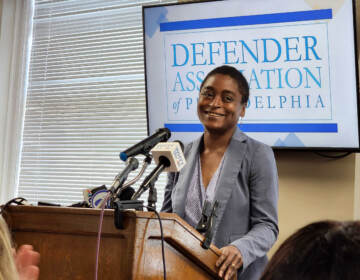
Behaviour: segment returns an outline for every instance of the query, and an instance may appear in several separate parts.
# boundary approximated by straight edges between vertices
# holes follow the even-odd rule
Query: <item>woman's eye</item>
[[[201,93],[201,95],[207,98],[209,98],[213,97],[213,93],[209,91],[205,91]]]
[[[227,103],[232,102],[233,102],[234,98],[232,96],[228,95],[227,94],[224,98],[224,102],[229,102]]]

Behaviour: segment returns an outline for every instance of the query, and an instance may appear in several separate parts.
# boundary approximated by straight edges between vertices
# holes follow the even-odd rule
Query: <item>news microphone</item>
[[[173,172],[177,172],[182,169],[186,162],[181,145],[183,144],[179,141],[175,142],[162,142],[157,144],[151,151],[153,157],[157,165],[153,171],[146,177],[139,188],[132,197],[132,201],[138,198],[148,189],[153,185],[162,171]]]
[[[83,190],[83,193],[84,201],[87,205],[88,206],[92,208],[100,208],[100,207],[102,204],[108,193],[108,191],[105,185],[103,185],[101,186]],[[107,203],[106,208],[109,208],[109,203]]]
[[[162,142],[157,144],[151,151],[151,153],[156,164],[158,165],[165,162],[169,160],[170,162],[164,170],[166,172],[177,172],[181,170],[184,166],[186,162],[183,152],[184,146],[182,142],[177,140],[173,142]]]
[[[136,169],[137,169],[139,164],[137,159],[133,157],[131,157],[127,160],[127,164],[123,171],[116,176],[112,185],[110,189],[110,190],[114,195],[124,183],[128,176],[130,172]]]
[[[122,189],[117,196],[118,196],[119,200],[123,201],[130,200],[131,200],[131,198],[135,192],[134,188],[130,187],[125,187],[127,188]]]
[[[120,159],[124,161],[126,161],[129,157],[138,155],[139,154],[147,155],[154,146],[160,142],[165,142],[170,138],[171,134],[170,130],[166,128],[160,128],[152,135],[122,152],[120,154]]]

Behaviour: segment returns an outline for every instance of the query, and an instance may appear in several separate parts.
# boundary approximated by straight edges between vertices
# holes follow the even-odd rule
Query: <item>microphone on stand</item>
[[[110,192],[115,195],[122,186],[126,180],[130,172],[137,169],[139,164],[137,159],[133,157],[131,157],[127,160],[127,164],[126,166],[122,172],[115,176],[114,181],[110,189]]]
[[[131,200],[131,198],[135,192],[134,188],[133,188],[129,186],[127,187],[123,188],[125,189],[120,189],[120,190],[117,195],[117,196],[121,202],[122,201]]]
[[[182,150],[184,145],[179,141],[175,142],[162,142],[157,144],[151,151],[153,157],[157,165],[153,171],[146,177],[139,188],[132,197],[132,200],[136,200],[138,198],[154,184],[158,178],[159,174],[163,171],[170,172],[177,172],[181,170],[186,163],[184,155]]]
[[[110,189],[108,190],[105,185],[88,189],[83,190],[83,195],[84,199],[83,203],[75,204],[75,205],[91,207],[92,208],[100,208],[102,204],[107,198],[108,193],[111,193],[110,199],[107,200],[106,208],[112,208],[113,201],[117,199],[120,200],[130,200],[135,191],[132,187],[129,186],[122,189],[121,188],[127,178],[129,173],[134,170],[138,167],[138,161],[134,158],[130,158],[127,165],[123,171],[116,176],[112,185]]]
[[[90,188],[83,190],[83,194],[84,200],[85,205],[91,208],[100,208],[101,205],[106,197],[108,193],[108,190],[105,185],[100,185],[102,186]],[[109,208],[109,204],[107,204],[106,207]]]
[[[122,152],[120,154],[120,159],[124,161],[125,161],[130,157],[135,156],[139,154],[142,154],[146,156],[154,146],[160,142],[165,142],[171,137],[171,133],[169,129],[165,128],[160,128],[152,135]]]

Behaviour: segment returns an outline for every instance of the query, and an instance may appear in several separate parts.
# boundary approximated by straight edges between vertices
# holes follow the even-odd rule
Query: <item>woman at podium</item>
[[[249,95],[249,87],[247,81],[238,70],[230,66],[222,66],[214,69],[207,75],[201,85],[200,90],[197,110],[199,119],[205,128],[202,136],[185,147],[186,166],[179,172],[169,174],[162,211],[176,213],[195,228],[202,216],[202,208],[205,202],[218,203],[215,222],[211,229],[213,233],[212,242],[221,249],[221,255],[216,264],[219,269],[219,276],[225,279],[231,279],[237,271],[239,279],[258,280],[267,262],[266,254],[276,240],[278,233],[277,216],[278,182],[277,170],[272,148],[245,135],[238,127],[239,118],[244,117]]]

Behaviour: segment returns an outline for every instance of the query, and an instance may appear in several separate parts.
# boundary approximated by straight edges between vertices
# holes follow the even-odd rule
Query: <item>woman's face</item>
[[[198,110],[198,117],[208,132],[224,132],[233,129],[237,126],[238,120],[241,115],[242,118],[245,114],[245,105],[241,104],[242,96],[237,84],[230,76],[220,74],[216,74],[209,77],[204,84],[200,92],[197,110]]]

